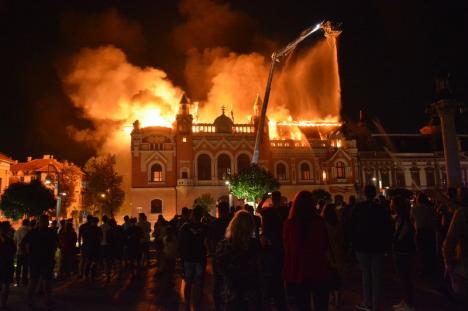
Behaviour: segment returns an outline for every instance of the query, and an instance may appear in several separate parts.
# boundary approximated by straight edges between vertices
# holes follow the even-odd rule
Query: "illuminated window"
[[[209,155],[205,154],[202,154],[198,156],[197,163],[197,168],[198,180],[211,180],[211,159]]]
[[[304,180],[311,180],[311,172],[310,167],[308,163],[302,163],[300,167],[301,175],[301,179]]]
[[[187,141],[186,137],[183,137],[182,140],[184,143]]]
[[[285,180],[287,179],[286,168],[285,164],[281,163],[278,163],[276,167],[276,175],[278,180]]]
[[[163,180],[163,172],[162,167],[160,164],[156,163],[151,166],[151,181],[154,182],[162,182]]]
[[[345,164],[341,161],[338,161],[336,164],[336,173],[337,178],[346,178]]]

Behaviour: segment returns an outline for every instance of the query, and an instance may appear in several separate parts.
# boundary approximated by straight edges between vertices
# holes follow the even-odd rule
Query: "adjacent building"
[[[0,195],[3,193],[6,188],[8,188],[9,184],[10,174],[10,168],[11,166],[14,162],[11,158],[6,155],[2,153],[0,153]]]
[[[21,182],[29,183],[33,180],[39,180],[46,186],[53,190],[60,203],[58,204],[59,212],[62,216],[70,217],[82,209],[82,196],[84,172],[77,166],[66,161],[62,162],[55,159],[53,155],[45,155],[39,159],[32,159],[32,157],[28,157],[26,162],[14,162],[11,166],[11,170],[10,183]]]

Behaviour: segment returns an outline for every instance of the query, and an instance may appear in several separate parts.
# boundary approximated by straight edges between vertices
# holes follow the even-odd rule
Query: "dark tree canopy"
[[[316,202],[322,201],[329,202],[331,199],[331,194],[327,191],[323,189],[317,189],[312,191],[312,194]]]
[[[114,168],[116,161],[114,155],[102,155],[104,156],[93,157],[86,162],[84,169],[86,174],[87,186],[85,193],[85,204],[87,208],[96,211],[101,211],[102,214],[113,215],[119,209],[123,202],[125,194],[121,187],[123,177],[117,174]]]
[[[55,207],[56,202],[52,190],[43,185],[40,181],[34,180],[29,183],[13,183],[7,188],[1,197],[0,208],[5,216],[14,220],[18,220],[25,216],[29,217],[32,216],[38,216],[47,212],[52,212]]]
[[[240,199],[245,199],[251,202],[253,202],[260,198],[265,194],[273,191],[278,189],[279,185],[278,181],[274,178],[272,174],[263,168],[256,165],[252,165],[247,169],[243,171],[239,174],[232,177],[230,181],[230,190],[233,195]]]

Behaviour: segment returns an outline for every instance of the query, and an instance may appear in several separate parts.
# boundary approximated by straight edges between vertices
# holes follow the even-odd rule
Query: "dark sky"
[[[434,100],[434,75],[440,72],[451,73],[453,90],[459,101],[468,102],[468,4],[461,1],[424,1],[420,0],[364,1],[231,0],[231,9],[247,18],[254,33],[236,33],[236,28],[229,31],[231,39],[218,44],[226,44],[235,52],[258,52],[268,55],[272,52],[267,48],[287,43],[306,27],[324,19],[331,19],[342,23],[343,32],[339,41],[339,57],[342,93],[342,114],[345,119],[356,119],[360,109],[370,118],[378,118],[389,132],[415,132],[425,124],[428,118],[424,113],[424,108]],[[176,0],[130,1],[72,1],[38,1],[2,0],[0,4],[1,50],[1,69],[0,151],[18,159],[49,153],[81,163],[94,153],[92,149],[74,142],[67,134],[66,127],[71,124],[80,127],[89,126],[63,92],[62,85],[58,74],[61,62],[82,47],[94,47],[111,42],[126,51],[130,62],[142,66],[154,66],[164,69],[177,85],[185,87],[183,72],[185,55],[176,49],[171,33],[175,27],[184,22]],[[126,41],[125,34],[119,36],[99,35],[90,30],[88,21],[109,9],[115,9],[140,36],[135,40]],[[466,127],[467,114],[460,121]],[[253,37],[261,39],[259,44]]]

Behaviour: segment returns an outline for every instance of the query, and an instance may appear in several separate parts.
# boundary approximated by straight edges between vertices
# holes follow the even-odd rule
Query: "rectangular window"
[[[163,181],[162,171],[154,171],[153,174],[153,181],[155,182],[159,182]]]

